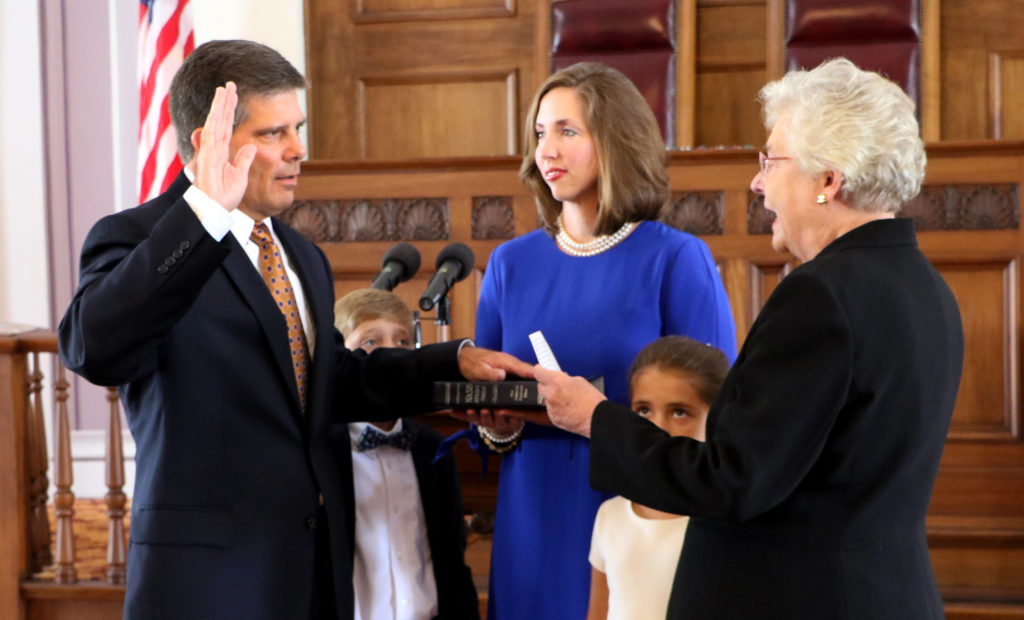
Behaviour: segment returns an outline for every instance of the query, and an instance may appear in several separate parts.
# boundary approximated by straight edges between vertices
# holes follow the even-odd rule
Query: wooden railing
[[[109,415],[105,461],[107,493],[104,499],[108,522],[107,557],[104,580],[80,580],[76,560],[73,518],[75,512],[67,372],[58,360],[56,335],[43,330],[0,324],[0,495],[5,496],[0,523],[0,618],[18,620],[25,618],[80,618],[86,606],[90,618],[120,618],[124,592],[126,547],[124,521],[127,498],[123,488],[125,479],[119,400],[115,389],[108,389]],[[52,395],[54,465],[51,470],[47,446],[44,403]],[[47,512],[51,471],[54,476],[54,532]],[[53,378],[48,384],[46,370],[52,368]]]

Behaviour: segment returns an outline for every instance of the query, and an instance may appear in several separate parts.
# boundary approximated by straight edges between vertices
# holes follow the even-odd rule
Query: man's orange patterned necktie
[[[282,254],[265,224],[261,222],[256,224],[249,238],[260,247],[258,262],[259,270],[268,288],[284,317],[287,325],[289,346],[293,369],[295,375],[301,406],[305,411],[306,387],[310,363],[310,358],[306,340],[300,317],[300,311],[287,274],[284,267]]]

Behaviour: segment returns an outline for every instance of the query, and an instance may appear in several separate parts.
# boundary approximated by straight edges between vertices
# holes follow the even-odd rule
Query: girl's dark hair
[[[637,356],[629,371],[629,383],[631,387],[635,376],[638,372],[652,366],[664,371],[675,371],[685,373],[691,377],[700,398],[711,405],[720,390],[730,365],[724,353],[711,345],[704,344],[684,336],[673,335],[659,338],[643,348]]]

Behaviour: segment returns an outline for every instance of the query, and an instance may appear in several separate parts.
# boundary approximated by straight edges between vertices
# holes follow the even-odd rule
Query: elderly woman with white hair
[[[883,620],[943,619],[944,615],[926,544],[925,517],[956,398],[963,358],[963,333],[957,305],[947,285],[918,248],[912,222],[893,215],[919,191],[926,159],[911,100],[893,83],[839,58],[810,71],[795,71],[763,88],[760,95],[770,136],[751,186],[774,214],[771,244],[803,261],[775,289],[754,323],[707,419],[706,442],[668,436],[644,418],[606,400],[581,379],[536,368],[551,419],[559,426],[591,438],[590,477],[593,485],[663,511],[692,515],[675,578],[668,617],[692,620],[753,618]]]

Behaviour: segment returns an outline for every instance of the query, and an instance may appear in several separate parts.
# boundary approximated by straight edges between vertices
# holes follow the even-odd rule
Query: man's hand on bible
[[[513,374],[526,379],[533,378],[533,366],[524,362],[513,356],[502,352],[466,345],[461,348],[458,355],[458,362],[459,370],[466,379],[473,381],[503,381],[507,374]]]

